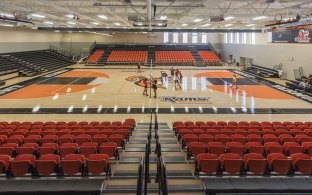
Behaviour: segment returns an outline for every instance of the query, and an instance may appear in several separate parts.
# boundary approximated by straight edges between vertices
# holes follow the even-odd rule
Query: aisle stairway
[[[158,129],[159,141],[161,144],[162,150],[162,156],[164,157],[165,165],[167,169],[168,189],[170,194],[187,194],[191,193],[196,195],[205,194],[202,185],[202,180],[196,179],[193,173],[194,169],[194,165],[187,162],[186,157],[186,153],[182,151],[172,130],[167,123],[158,123]],[[131,137],[124,151],[120,153],[120,160],[112,165],[112,175],[109,180],[105,180],[103,194],[136,194],[137,185],[138,169],[140,158],[144,157],[148,134],[149,123],[138,123],[136,128]],[[156,154],[154,154],[156,143],[154,135],[156,132],[152,131],[150,162],[149,169],[150,167],[150,175],[151,183],[148,183],[148,194],[157,194],[158,190],[158,183],[155,183],[155,179],[157,171],[156,160]]]

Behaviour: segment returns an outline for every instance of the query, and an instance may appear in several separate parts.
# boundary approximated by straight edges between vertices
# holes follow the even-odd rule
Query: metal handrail
[[[143,184],[144,176],[143,178],[144,174],[143,175],[144,171],[144,158],[141,157],[138,170],[137,186],[137,193],[135,194],[140,195],[142,195]]]
[[[159,156],[161,157],[157,157],[157,173],[155,182],[158,182],[158,194],[161,195],[168,195],[168,189],[167,176],[165,164],[163,158],[163,157]]]
[[[145,155],[145,161],[144,165],[145,163],[144,170],[145,168],[144,175],[145,175],[144,178],[145,178],[144,181],[144,195],[147,195],[147,183],[150,183],[149,165],[149,157],[148,144],[146,144]]]

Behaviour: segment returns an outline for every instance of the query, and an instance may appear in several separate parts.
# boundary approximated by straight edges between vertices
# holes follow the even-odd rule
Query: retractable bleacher
[[[104,54],[104,50],[96,50],[96,51],[92,53],[92,55],[88,58],[87,63],[90,64],[96,64],[102,56]]]
[[[261,71],[260,72],[260,76],[264,78],[279,78],[278,71],[274,69],[269,68],[258,65],[254,65],[254,64],[244,69],[243,72],[249,73],[250,74],[259,76],[257,74],[257,70]]]
[[[70,65],[74,64],[73,63],[69,58],[58,53],[54,52],[50,50],[41,50],[39,51],[32,51],[24,52],[12,53],[8,54],[11,61],[13,61],[16,63],[20,64],[21,67],[23,67],[20,71],[20,75],[25,76],[33,76],[40,73],[45,72],[64,67]]]
[[[112,50],[107,60],[107,63],[110,64],[130,64],[147,63],[148,59],[148,51],[142,50],[135,50],[131,49],[125,50],[124,49],[118,50],[114,49],[116,50]]]
[[[164,65],[195,65],[195,61],[190,51],[175,51],[169,50],[171,51],[156,51],[155,54],[155,59],[157,64]]]
[[[221,60],[220,59],[213,51],[205,50],[199,50],[198,53],[205,63],[207,65],[220,65]]]

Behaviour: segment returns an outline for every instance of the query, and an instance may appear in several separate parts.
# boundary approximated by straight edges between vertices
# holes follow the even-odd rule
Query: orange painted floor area
[[[90,71],[68,71],[70,72],[66,72],[57,76],[58,77],[97,77],[110,78],[110,76],[108,74],[100,72]]]
[[[199,77],[214,78],[232,78],[235,73],[227,71],[224,71],[220,72],[205,72],[199,73],[194,75],[194,77]],[[241,76],[236,74],[236,77],[239,78],[245,78]]]
[[[261,85],[242,85],[238,86],[238,93],[241,97],[243,94],[244,89],[247,97],[251,97],[252,96],[256,98],[271,99],[296,99],[296,98],[292,96],[274,89],[267,86]],[[225,92],[224,87],[223,85],[210,85],[212,86],[208,86],[208,88],[213,90],[221,92]],[[227,89],[227,93],[230,93],[231,88],[228,85]],[[236,89],[234,88],[232,88],[232,93],[234,94],[236,93]]]
[[[62,94],[79,92],[80,91],[87,90],[97,86],[99,85],[32,85],[27,87],[26,87],[10,93],[0,97],[0,99],[18,99],[37,98],[48,97],[52,96],[56,94],[62,95]],[[70,92],[67,92],[68,88],[70,88]]]

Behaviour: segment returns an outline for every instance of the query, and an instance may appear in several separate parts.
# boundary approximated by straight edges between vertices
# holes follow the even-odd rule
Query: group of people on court
[[[154,99],[157,98],[157,80],[155,79],[151,79],[151,85],[150,85],[154,92]],[[144,96],[148,96],[148,89],[149,83],[147,78],[144,78],[143,83],[144,88],[143,92],[143,96],[146,95]]]

